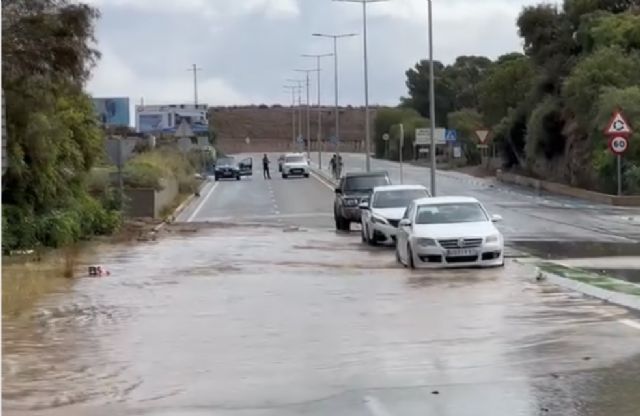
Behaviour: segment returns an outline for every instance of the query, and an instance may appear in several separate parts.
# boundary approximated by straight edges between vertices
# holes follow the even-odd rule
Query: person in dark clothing
[[[337,159],[336,154],[334,154],[331,159],[329,163],[330,168],[332,177],[335,178],[336,178],[337,166]]]
[[[263,175],[264,179],[271,179],[269,167],[270,161],[265,153],[262,160],[263,164]]]

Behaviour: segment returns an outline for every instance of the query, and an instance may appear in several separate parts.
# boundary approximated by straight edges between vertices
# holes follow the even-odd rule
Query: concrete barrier
[[[499,170],[496,175],[497,179],[502,182],[532,188],[539,191],[541,190],[556,194],[573,197],[607,205],[618,206],[640,206],[640,195],[630,196],[620,196],[605,194],[557,183],[505,172]]]
[[[177,182],[174,180],[168,180],[162,179],[163,189],[159,191],[152,188],[131,188],[125,189],[125,196],[126,200],[125,211],[125,216],[136,218],[158,218],[162,210],[173,202],[177,196],[179,191]]]

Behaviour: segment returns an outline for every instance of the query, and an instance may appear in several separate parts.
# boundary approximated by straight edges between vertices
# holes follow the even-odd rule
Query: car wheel
[[[309,178],[310,175],[307,173],[308,174],[304,174],[304,176],[305,178]]]
[[[283,173],[282,176],[283,179],[287,179],[288,177],[289,176]]]
[[[215,177],[215,181],[218,181],[219,179],[220,178],[216,175]]]
[[[236,179],[237,181],[241,180],[241,176],[237,176]]]
[[[415,264],[412,250],[410,244],[408,244],[407,247],[408,267],[411,269],[415,269]]]

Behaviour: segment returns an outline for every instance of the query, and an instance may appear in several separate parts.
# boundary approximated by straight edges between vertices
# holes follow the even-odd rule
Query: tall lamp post
[[[293,71],[305,73],[306,85],[306,129],[307,151],[307,157],[310,157],[311,150],[310,129],[310,73],[318,71],[315,69],[296,69]]]
[[[331,53],[327,53],[325,54],[305,54],[301,55],[302,57],[313,58],[317,59],[317,102],[318,120],[317,135],[318,157],[318,165],[321,170],[322,164],[322,120],[321,97],[321,59],[325,57],[329,57],[334,55]]]
[[[197,107],[198,103],[198,87],[197,72],[202,70],[203,69],[196,66],[198,65],[194,64],[193,63],[191,68],[187,69],[187,71],[193,72],[194,93],[194,103]]]
[[[360,3],[362,4],[363,18],[363,38],[364,60],[364,74],[365,96],[365,162],[366,172],[371,170],[370,156],[371,128],[370,124],[369,103],[368,72],[368,61],[367,38],[367,5],[370,3],[375,3],[389,1],[387,0],[332,0],[334,1],[345,2]]]
[[[295,111],[296,98],[295,94],[298,87],[290,85],[286,85],[282,87],[291,93],[291,102],[292,124],[292,145],[295,146],[296,132],[296,109]]]
[[[302,100],[301,96],[303,87],[305,80],[293,79],[286,79],[286,81],[291,82],[296,84],[296,89],[298,93],[298,107],[299,111],[298,118],[298,135],[302,135],[303,128],[302,125]]]
[[[430,93],[430,120],[431,142],[430,147],[431,169],[431,193],[434,198],[437,194],[436,189],[436,165],[437,161],[436,154],[435,131],[436,126],[435,113],[435,100],[434,71],[433,48],[433,37],[432,0],[428,0],[428,15],[429,37],[429,53],[430,77],[429,81]]]
[[[333,54],[334,58],[334,78],[335,112],[335,124],[336,148],[337,155],[339,155],[339,150],[340,136],[339,132],[340,128],[339,117],[339,84],[338,61],[338,47],[337,49],[338,39],[357,36],[355,33],[337,34],[332,34],[314,33],[312,36],[330,38],[333,40],[333,46],[334,50]]]

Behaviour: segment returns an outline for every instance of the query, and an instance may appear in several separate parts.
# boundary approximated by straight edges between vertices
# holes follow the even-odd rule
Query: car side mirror
[[[491,220],[491,221],[495,223],[495,222],[499,222],[503,220],[503,217],[500,215],[495,214],[497,215],[492,215]]]
[[[368,202],[363,202],[359,204],[359,208],[364,210],[368,210],[369,208]]]
[[[335,194],[341,195],[342,194],[342,190],[340,188],[336,188],[335,190]]]
[[[410,220],[408,219],[403,219],[399,222],[399,226],[402,227],[410,227],[412,224]]]

